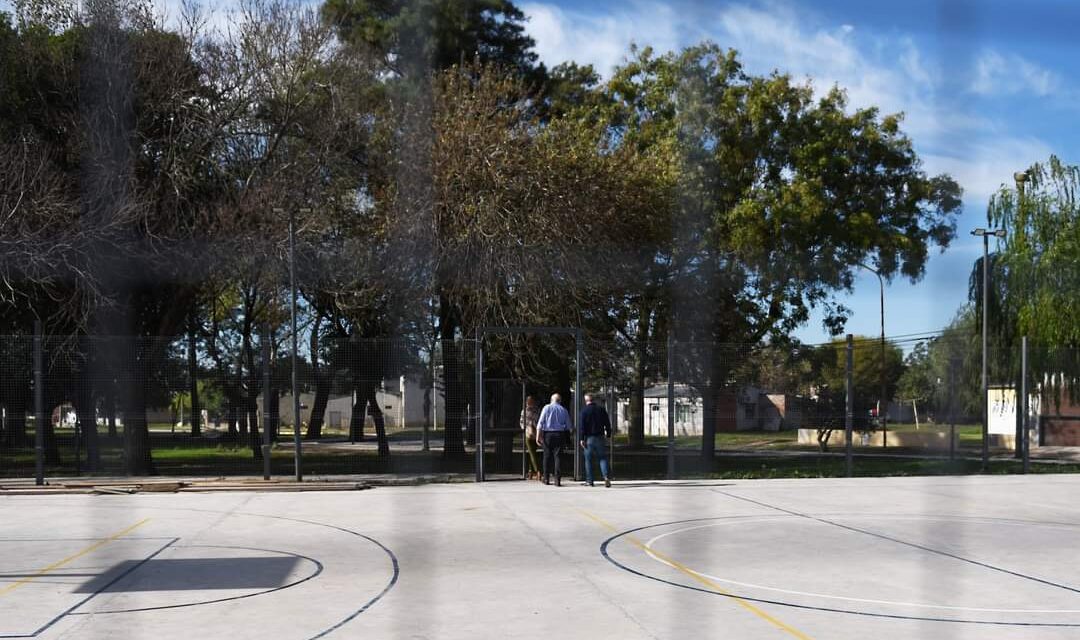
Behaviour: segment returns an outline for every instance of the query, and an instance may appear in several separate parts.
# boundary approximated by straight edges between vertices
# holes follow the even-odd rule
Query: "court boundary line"
[[[735,598],[763,604],[770,604],[802,610],[853,615],[872,618],[914,621],[1010,627],[1080,628],[1080,623],[1053,623],[993,621],[889,614],[821,606],[807,605],[712,590],[676,582],[634,569],[620,562],[611,556],[608,551],[610,544],[622,538],[647,529],[680,524],[720,519],[716,517],[708,517],[657,523],[645,525],[617,533],[603,542],[600,547],[601,555],[617,568],[640,577],[679,588],[729,598]]]
[[[5,586],[0,589],[0,596],[10,593],[24,585],[32,582],[38,578],[75,560],[87,555],[135,530],[149,522],[150,518],[144,519],[120,531],[105,538],[100,538],[93,544],[82,549],[77,552],[36,571],[32,574]]]
[[[811,598],[900,607],[933,609],[974,613],[1027,614],[1040,614],[1073,615],[1080,614],[1080,609],[1039,610],[1035,609],[1002,609],[937,605],[927,603],[905,602],[851,597],[822,593],[807,592],[739,581],[710,574],[701,573],[706,577],[726,584],[755,589]],[[678,529],[660,534],[645,542],[654,561],[667,564],[662,558],[653,555],[653,545],[660,540],[678,534],[701,529],[742,523],[746,521],[733,522],[725,520]],[[941,518],[929,517],[928,520],[943,522],[948,520]],[[764,520],[771,516],[762,516]]]
[[[173,549],[201,548],[234,549],[265,552],[307,560],[315,566],[316,570],[312,573],[298,580],[279,586],[247,594],[203,601],[159,606],[112,610],[102,610],[90,612],[72,612],[68,615],[77,616],[123,614],[193,607],[245,599],[272,593],[293,587],[318,577],[324,570],[323,563],[313,558],[300,554],[269,549],[239,546],[217,545],[176,545]]]
[[[714,590],[713,592],[725,595],[744,608],[775,627],[801,640],[812,640],[809,636],[750,603],[744,599],[728,592],[705,576],[675,560],[665,557],[665,561],[675,568]],[[603,527],[617,534],[618,530],[614,526],[589,512],[579,509],[579,512]],[[649,553],[657,553],[659,558],[662,554],[650,550],[632,535],[627,535],[626,540],[635,546]]]
[[[790,510],[745,497],[731,494],[724,491],[712,490],[714,492],[727,497],[791,515],[873,537],[916,549],[1015,577],[1078,594],[1080,594],[1080,588],[1074,587],[1029,575],[941,550],[911,542],[876,532],[840,523],[823,518]]]
[[[118,575],[112,580],[61,613],[31,634],[0,634],[0,638],[34,638],[47,630],[85,604],[105,591],[110,587],[129,575],[149,561],[175,544],[181,538],[173,538],[167,543]]]
[[[375,538],[344,527],[317,521],[276,515],[232,510],[228,511],[190,507],[152,506],[148,510],[201,513],[229,516],[240,516],[271,519],[294,522],[331,529],[360,538],[378,547],[390,560],[392,571],[391,578],[381,592],[340,621],[310,637],[306,640],[317,640],[326,636],[342,627],[369,609],[385,596],[399,581],[401,572],[399,560],[392,550]],[[117,510],[129,508],[120,504],[108,503],[100,503],[91,505],[91,509]],[[33,636],[14,636],[24,638]]]

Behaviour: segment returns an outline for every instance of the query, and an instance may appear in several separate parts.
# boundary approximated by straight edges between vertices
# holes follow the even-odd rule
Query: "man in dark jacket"
[[[592,460],[593,456],[599,458],[599,463],[605,486],[610,487],[608,456],[606,450],[606,439],[611,436],[611,425],[608,414],[604,408],[595,404],[591,395],[584,395],[585,406],[580,417],[581,437],[580,445],[584,450],[585,458],[586,484],[594,487]]]

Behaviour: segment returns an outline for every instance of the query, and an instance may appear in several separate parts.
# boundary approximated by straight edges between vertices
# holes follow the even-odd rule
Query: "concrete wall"
[[[702,435],[702,407],[700,398],[675,398],[675,436],[685,436]],[[645,398],[645,435],[666,436],[668,432],[668,405],[667,398]]]
[[[898,432],[888,431],[888,447],[903,447],[922,448],[940,450],[948,450],[949,445],[948,438],[949,433],[948,429],[925,429],[927,430]],[[880,447],[884,446],[885,435],[879,430],[873,432],[853,431],[853,446]],[[818,429],[800,428],[798,432],[798,444],[818,446]],[[831,432],[827,441],[829,446],[833,448],[845,446],[845,432],[842,428]],[[958,434],[955,441],[957,447],[959,442]]]
[[[420,428],[425,424],[430,424],[432,418],[431,411],[425,412],[424,401],[424,388],[418,381],[407,378],[383,380],[383,389],[376,392],[376,400],[383,413],[386,426],[391,429]],[[330,397],[324,419],[329,428],[347,429],[351,419],[353,407],[353,399],[350,394]],[[291,425],[293,421],[292,399],[290,394],[283,394],[280,399],[280,416],[283,424]],[[439,426],[445,422],[445,399],[441,393],[433,390],[431,396]],[[310,422],[311,408],[314,402],[314,394],[304,393],[301,396],[301,420],[305,423]],[[366,423],[371,426],[371,418],[367,416]]]

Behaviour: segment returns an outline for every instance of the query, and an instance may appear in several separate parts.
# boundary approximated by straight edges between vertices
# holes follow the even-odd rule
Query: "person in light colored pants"
[[[524,432],[526,450],[530,466],[528,473],[528,479],[540,479],[540,470],[537,457],[537,425],[539,414],[534,397],[530,395],[526,399],[526,403],[521,413],[520,422],[520,427]]]

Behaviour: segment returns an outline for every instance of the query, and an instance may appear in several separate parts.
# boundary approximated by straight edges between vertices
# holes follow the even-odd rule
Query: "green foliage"
[[[925,401],[934,395],[938,385],[939,379],[935,377],[931,364],[929,349],[926,343],[920,342],[904,360],[904,370],[898,382],[897,389],[898,397],[903,400]]]
[[[197,385],[200,409],[207,412],[211,416],[220,415],[225,406],[225,398],[219,386],[208,380],[199,379]],[[179,415],[182,411],[185,416],[190,416],[192,405],[190,392],[173,392],[169,404],[171,411]]]
[[[685,288],[705,294],[704,300],[695,296],[696,307],[713,307],[701,321],[707,338],[754,342],[767,332],[784,333],[807,318],[810,306],[827,303],[832,291],[851,288],[858,262],[873,262],[886,279],[900,274],[915,281],[922,276],[931,246],[947,247],[954,234],[961,190],[950,177],[924,175],[909,139],[899,130],[899,116],[881,117],[875,109],[849,110],[843,93],[836,89],[817,99],[809,85],[798,85],[787,75],[751,76],[744,71],[735,53],[707,44],[658,57],[645,48],[616,72],[607,89],[614,103],[612,122],[619,129],[621,143],[651,147],[671,144],[676,149],[678,182],[669,220],[674,245],[669,250],[673,265],[681,268]]]
[[[430,70],[442,70],[463,62],[493,64],[514,69],[525,76],[534,76],[538,71],[536,54],[532,49],[535,43],[524,31],[525,14],[513,3],[508,0],[327,0],[321,9],[324,19],[334,25],[343,40],[369,48],[382,56],[386,64],[400,73],[426,74]]]
[[[853,390],[856,412],[875,406],[881,395],[881,385],[884,380],[886,397],[891,400],[896,394],[899,381],[904,370],[903,353],[900,348],[887,342],[883,355],[878,337],[855,336],[852,356],[853,364]],[[823,396],[826,392],[835,398],[844,398],[846,386],[846,339],[837,339],[828,344],[817,348],[824,353],[825,365],[822,370]]]
[[[1077,191],[1080,186],[1080,167],[1066,164],[1053,155],[1048,162],[1035,164],[1026,172],[1029,178],[1024,193],[1005,186],[992,197],[988,209],[988,222],[1006,230],[1007,234],[1001,244],[1000,261],[995,274],[1004,277],[998,294],[1000,309],[991,309],[990,319],[1001,337],[1015,347],[1024,334],[1041,346],[1080,348],[1080,254],[1080,204],[1077,200]]]

